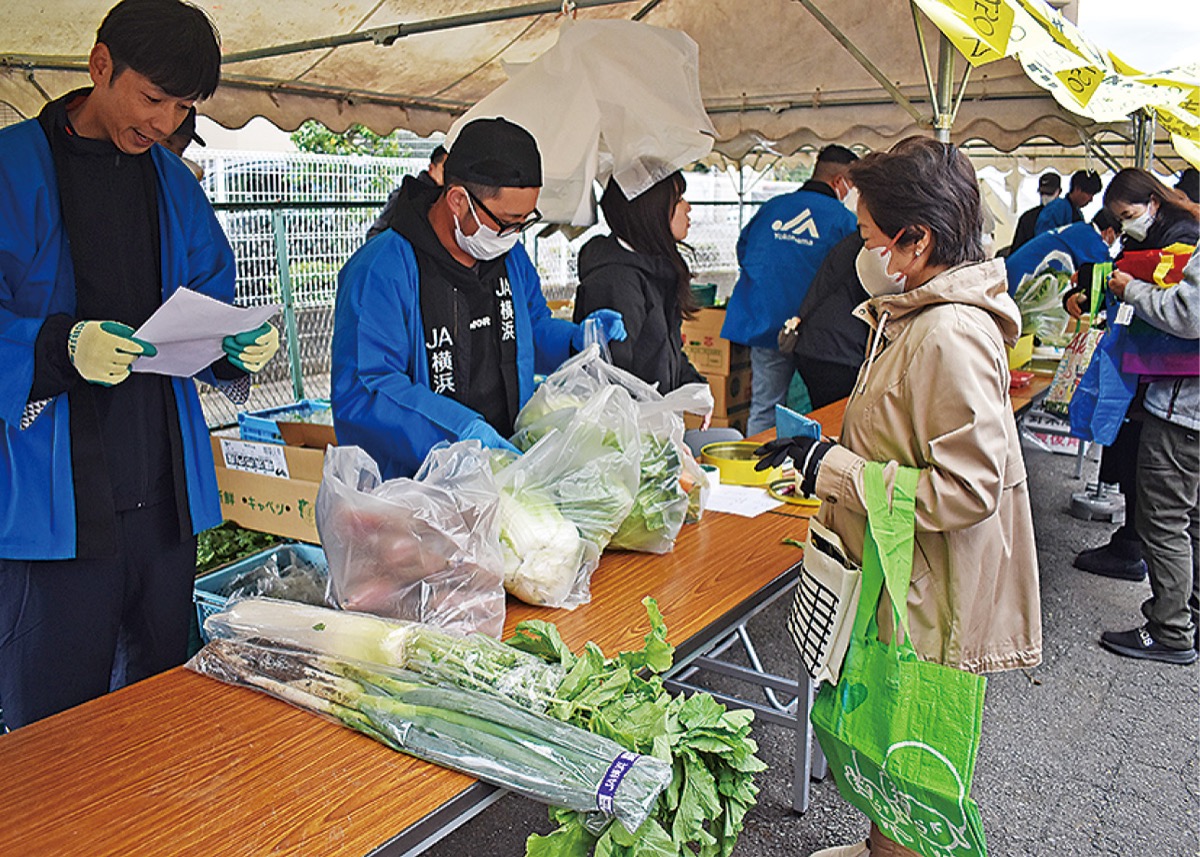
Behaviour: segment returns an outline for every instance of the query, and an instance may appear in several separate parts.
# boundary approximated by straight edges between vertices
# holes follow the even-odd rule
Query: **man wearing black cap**
[[[1061,189],[1061,180],[1059,174],[1052,172],[1046,172],[1039,178],[1038,189],[1040,200],[1039,205],[1024,212],[1019,218],[1009,250],[1009,256],[1037,234],[1035,227],[1039,216],[1045,207],[1059,196]]]
[[[412,475],[436,442],[475,439],[492,448],[508,448],[514,419],[533,391],[533,374],[550,372],[583,343],[583,326],[552,318],[541,291],[539,277],[518,239],[523,231],[541,219],[536,207],[542,181],[540,155],[533,137],[521,127],[499,118],[474,120],[462,128],[444,164],[444,187],[431,187],[406,176],[388,230],[370,240],[352,256],[340,272],[332,350],[332,395],[335,425],[340,442],[361,446],[378,462],[383,478]],[[592,316],[611,340],[625,338],[620,313],[598,309]]]
[[[1035,227],[1035,235],[1063,226],[1083,221],[1082,208],[1088,205],[1100,191],[1102,186],[1099,175],[1092,171],[1080,170],[1072,174],[1069,190],[1066,197],[1049,202],[1038,217]]]

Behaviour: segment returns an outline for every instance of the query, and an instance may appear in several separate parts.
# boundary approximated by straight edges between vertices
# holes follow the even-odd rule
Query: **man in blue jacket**
[[[1004,259],[1007,274],[1009,295],[1013,295],[1023,279],[1034,273],[1051,254],[1056,251],[1066,254],[1071,260],[1076,271],[1082,264],[1107,262],[1112,258],[1111,250],[1116,244],[1121,228],[1120,221],[1106,208],[1101,208],[1089,223],[1080,222],[1057,228],[1036,236]]]
[[[1035,224],[1034,236],[1072,223],[1081,222],[1083,218],[1081,209],[1087,206],[1101,190],[1101,181],[1099,175],[1092,171],[1079,170],[1072,174],[1070,188],[1066,196],[1055,199],[1045,205]]]
[[[743,230],[737,245],[740,274],[729,301],[721,337],[751,347],[752,385],[747,431],[751,435],[774,426],[775,405],[785,402],[794,370],[792,356],[778,351],[778,332],[803,302],[815,274],[832,247],[857,229],[856,216],[844,202],[852,191],[846,168],[858,158],[849,148],[831,144],[820,151],[812,177],[797,191],[776,197],[764,204]]]
[[[473,120],[462,128],[444,163],[444,187],[429,186],[406,176],[387,228],[352,255],[339,274],[332,353],[332,397],[336,432],[341,443],[361,446],[376,460],[384,477],[411,476],[437,442],[475,439],[488,447],[513,449],[508,441],[517,413],[533,393],[534,374],[552,372],[572,351],[583,347],[583,326],[552,318],[541,290],[539,276],[518,240],[522,232],[541,219],[536,207],[542,181],[541,160],[534,138],[524,129],[501,118]],[[591,314],[609,339],[625,339],[620,313],[602,309]]]
[[[38,118],[0,130],[0,365],[0,588],[0,705],[9,728],[21,726],[182,662],[186,655],[197,533],[221,522],[207,429],[192,379],[130,372],[135,359],[155,350],[132,334],[177,288],[187,287],[223,301],[233,301],[235,273],[232,251],[197,181],[177,157],[156,144],[174,132],[196,100],[211,95],[219,81],[220,53],[217,34],[203,11],[177,0],[123,0],[104,18],[88,61],[94,86],[48,103]],[[247,373],[259,370],[278,346],[277,333],[266,327],[225,339],[226,355],[201,376],[208,381],[248,391]]]

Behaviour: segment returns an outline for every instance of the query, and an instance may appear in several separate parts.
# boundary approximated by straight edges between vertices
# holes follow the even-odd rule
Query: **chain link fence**
[[[281,354],[256,377],[250,400],[241,409],[254,410],[288,404],[302,398],[326,398],[330,391],[330,352],[337,271],[362,244],[387,195],[405,177],[425,168],[427,158],[387,158],[289,153],[255,153],[200,150],[194,157],[205,170],[203,184],[232,245],[238,266],[237,303],[244,306],[278,303],[285,308],[274,320],[281,333]],[[719,295],[727,295],[736,277],[736,242],[741,226],[758,204],[695,199],[688,242],[692,250],[691,265],[698,283],[716,283]],[[582,232],[549,227],[531,230],[522,240],[538,268],[548,300],[571,300],[578,282],[577,252],[592,236],[607,231],[601,223]],[[198,385],[209,426],[235,423],[238,409],[211,387]],[[703,184],[696,195],[710,197],[722,177],[688,173],[690,186]]]

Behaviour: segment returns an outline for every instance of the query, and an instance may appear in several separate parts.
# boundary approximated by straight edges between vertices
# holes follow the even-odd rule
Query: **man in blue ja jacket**
[[[0,366],[0,620],[0,705],[9,728],[21,726],[182,662],[186,655],[197,533],[221,522],[207,429],[192,379],[131,372],[133,361],[154,349],[132,334],[175,290],[184,286],[229,303],[234,299],[234,255],[199,185],[179,158],[156,144],[177,129],[196,100],[211,95],[219,81],[220,51],[217,33],[203,11],[177,0],[123,0],[104,18],[88,61],[94,88],[75,91],[47,104],[38,118],[0,130]],[[230,389],[244,401],[249,373],[261,368],[278,347],[278,334],[268,325],[224,340],[226,356],[202,373],[202,379]]]
[[[533,393],[534,374],[552,372],[572,351],[583,347],[583,326],[551,317],[536,271],[518,240],[523,231],[541,219],[536,207],[542,180],[540,155],[533,137],[524,129],[501,118],[473,120],[462,128],[444,163],[444,187],[426,185],[406,176],[386,230],[370,239],[340,270],[332,356],[332,397],[338,442],[360,446],[377,461],[384,479],[412,475],[437,442],[475,439],[488,447],[508,448],[516,414]],[[603,308],[591,314],[610,340],[626,338],[620,313]]]
[[[730,299],[722,332],[723,338],[751,347],[752,389],[747,431],[751,435],[774,426],[774,405],[785,402],[794,369],[792,356],[778,351],[777,336],[785,321],[797,312],[816,273],[831,248],[857,229],[856,215],[843,203],[852,191],[846,169],[858,156],[844,146],[828,145],[819,153],[813,175],[798,191],[776,197],[764,204],[743,230],[737,246],[740,274]]]

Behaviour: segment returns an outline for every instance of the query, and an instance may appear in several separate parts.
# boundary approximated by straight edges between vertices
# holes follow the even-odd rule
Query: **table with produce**
[[[528,842],[531,856],[730,854],[757,791],[753,713],[727,709],[705,693],[674,697],[662,686],[674,663],[710,644],[753,608],[793,583],[805,522],[785,514],[750,517],[702,512],[699,501],[706,477],[682,445],[682,411],[703,409],[708,388],[682,389],[665,398],[588,350],[547,378],[516,421],[519,457],[460,442],[434,449],[414,478],[382,480],[371,457],[353,446],[327,450],[316,518],[328,566],[326,587],[313,586],[303,557],[272,568],[272,587],[245,586],[203,623],[207,644],[184,666],[17,731],[0,742],[0,765],[14,784],[0,812],[6,844],[18,854],[412,854],[507,789],[546,803],[557,828]]]

